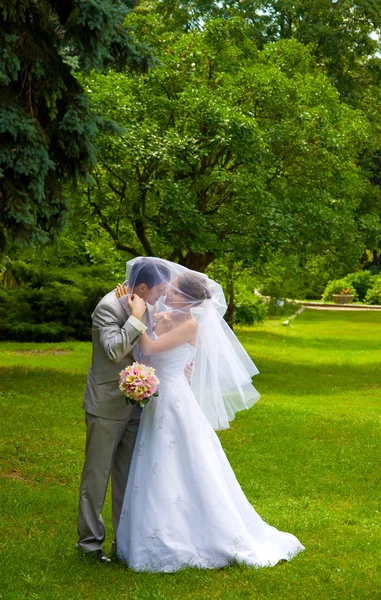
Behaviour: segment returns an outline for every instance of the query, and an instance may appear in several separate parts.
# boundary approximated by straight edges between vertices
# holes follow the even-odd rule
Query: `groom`
[[[134,361],[133,349],[146,329],[150,335],[151,323],[146,304],[154,305],[165,292],[170,276],[169,269],[160,263],[142,258],[133,265],[129,281],[134,281],[134,288],[128,301],[130,316],[126,314],[114,291],[103,297],[92,314],[92,362],[89,370],[84,399],[85,418],[87,428],[85,458],[80,488],[78,523],[79,540],[77,546],[85,555],[103,563],[112,562],[103,552],[102,545],[105,538],[105,529],[101,513],[105,498],[110,474],[112,481],[112,516],[114,532],[116,534],[135,441],[139,425],[141,409],[138,405],[127,405],[119,389],[119,372]]]

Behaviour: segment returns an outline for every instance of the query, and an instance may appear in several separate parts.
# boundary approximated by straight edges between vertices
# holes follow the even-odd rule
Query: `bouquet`
[[[119,389],[124,396],[127,404],[138,404],[142,407],[147,403],[152,396],[158,396],[157,387],[160,382],[158,378],[155,375],[155,368],[134,362],[132,365],[128,366],[120,372]]]

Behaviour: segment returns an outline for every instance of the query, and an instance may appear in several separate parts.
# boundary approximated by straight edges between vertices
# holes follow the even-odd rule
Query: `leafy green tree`
[[[308,49],[294,40],[281,40],[258,50],[254,43],[251,26],[239,18],[211,21],[200,31],[193,30],[183,35],[165,33],[150,14],[147,19],[137,17],[140,38],[146,30],[147,39],[157,45],[160,65],[140,78],[112,72],[106,75],[91,73],[83,81],[99,112],[127,127],[122,138],[103,134],[99,139],[100,159],[93,173],[96,184],[87,188],[80,198],[77,210],[85,211],[107,232],[117,248],[132,255],[155,254],[177,260],[193,268],[203,270],[218,257],[231,254],[233,261],[245,259],[249,264],[262,261],[270,252],[313,253],[332,247],[349,255],[361,256],[363,241],[354,217],[366,184],[359,171],[357,157],[364,147],[369,133],[366,122],[359,113],[341,102],[338,93],[318,67]]]
[[[262,48],[267,43],[285,39],[295,38],[305,45],[309,45],[320,64],[324,64],[333,84],[338,88],[342,96],[353,95],[355,88],[361,89],[365,78],[374,77],[378,82],[380,61],[377,52],[381,46],[377,35],[381,30],[381,12],[377,3],[373,0],[310,0],[306,2],[302,0],[224,0],[217,2],[213,0],[170,0],[166,2],[141,2],[141,7],[154,8],[170,28],[177,30],[186,30],[202,28],[207,21],[214,18],[222,18],[226,20],[239,16],[251,24],[253,37],[258,47]]]
[[[63,190],[63,184],[86,178],[96,159],[95,138],[103,121],[92,112],[88,98],[71,68],[77,66],[84,70],[129,67],[145,71],[150,60],[146,45],[138,43],[130,29],[124,26],[123,22],[130,3],[116,0],[18,0],[0,0],[0,131],[1,135],[0,160],[0,251],[4,251],[7,244],[28,245],[54,238],[63,227],[68,203]]]
[[[370,127],[367,147],[363,150],[359,166],[362,171],[366,188],[356,212],[358,227],[364,234],[365,247],[373,253],[373,263],[378,264],[380,255],[381,177],[381,114],[379,109],[381,101],[381,55],[380,51],[381,27],[381,13],[378,3],[373,0],[308,0],[224,0],[217,2],[213,0],[172,0],[165,3],[153,3],[157,12],[165,23],[174,30],[198,29],[215,16],[228,20],[238,15],[251,25],[252,37],[258,48],[263,48],[265,44],[283,39],[296,39],[308,48],[339,93],[342,101],[361,110],[369,121]],[[141,2],[142,10],[146,3]]]

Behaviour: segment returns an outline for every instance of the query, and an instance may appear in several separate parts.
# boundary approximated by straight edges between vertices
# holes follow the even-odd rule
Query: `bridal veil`
[[[168,288],[180,293],[188,305],[177,310],[175,306],[166,306],[164,295],[155,307],[157,312],[164,311],[189,312],[199,322],[195,356],[191,382],[191,388],[203,412],[215,430],[226,429],[238,411],[250,408],[259,399],[259,395],[252,383],[252,377],[258,373],[258,369],[223,318],[227,308],[225,297],[221,285],[204,274],[193,271],[183,266],[164,259],[149,257],[137,257],[127,262],[126,280],[131,291],[142,282],[142,270],[150,272],[151,286],[166,281]]]

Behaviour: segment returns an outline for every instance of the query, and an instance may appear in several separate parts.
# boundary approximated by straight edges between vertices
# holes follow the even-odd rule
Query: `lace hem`
[[[292,559],[305,549],[303,545],[291,552],[285,552],[284,556],[265,563],[260,563],[257,561],[240,558],[238,554],[230,557],[223,556],[219,559],[208,556],[196,547],[195,551],[195,555],[187,560],[181,560],[181,553],[177,553],[176,559],[172,561],[165,561],[158,558],[154,552],[150,552],[149,560],[145,563],[139,563],[133,555],[127,558],[125,554],[118,551],[118,558],[130,568],[135,571],[144,572],[174,572],[188,568],[201,569],[221,569],[232,565],[237,564],[253,568],[261,568],[272,567],[281,562],[286,562]]]

